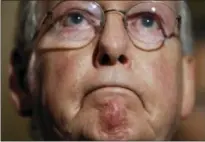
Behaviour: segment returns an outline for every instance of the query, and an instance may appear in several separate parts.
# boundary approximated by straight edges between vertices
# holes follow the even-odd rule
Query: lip
[[[83,84],[84,84],[83,91],[84,93],[82,97],[82,101],[94,92],[95,94],[95,91],[103,91],[102,89],[105,88],[110,88],[109,91],[106,89],[107,90],[104,90],[109,92],[110,91],[114,93],[119,93],[127,95],[129,95],[131,98],[134,97],[138,98],[141,102],[143,105],[144,103],[142,97],[144,93],[143,89],[141,87],[143,82],[136,77],[133,73],[128,70],[126,70],[123,66],[119,66],[115,65],[117,66],[111,67],[101,68],[99,71],[88,76],[88,77]],[[112,90],[112,88],[114,88],[123,89],[118,91],[115,89]]]
[[[120,89],[129,91],[135,94],[136,95],[137,95],[136,91],[127,85],[123,84],[103,84],[101,85],[97,85],[88,90],[88,91],[85,96],[85,97],[88,96],[88,95],[93,93],[94,92],[98,90],[107,88]]]
[[[93,87],[91,90],[89,90],[86,96],[89,94],[91,94],[96,91],[102,89],[108,88],[112,88],[115,89],[113,88],[118,89],[122,89],[130,91],[134,93],[135,94],[136,94],[134,90],[126,86],[122,85],[112,84],[114,85],[102,85]]]
[[[86,91],[84,97],[83,95],[83,100],[93,93],[95,93],[95,91],[99,91],[99,90],[108,88],[112,88],[117,89],[115,88],[122,89],[120,93],[124,93],[130,96],[131,94],[133,98],[134,97],[137,97],[140,101],[143,107],[145,108],[145,106],[144,102],[142,98],[142,92],[139,92],[137,85],[137,83],[134,84],[134,83],[127,78],[120,77],[122,78],[117,78],[110,80],[105,80],[107,79],[102,80],[98,80],[94,82],[90,83],[92,84],[87,84],[87,89],[84,91]],[[123,91],[129,92],[131,93],[126,93]],[[114,92],[117,90],[113,90]],[[96,79],[98,79],[97,77]]]

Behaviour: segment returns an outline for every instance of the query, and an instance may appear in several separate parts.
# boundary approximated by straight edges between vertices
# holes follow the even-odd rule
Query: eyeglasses
[[[116,11],[122,15],[122,21],[130,39],[135,46],[143,50],[155,50],[161,47],[166,39],[173,36],[177,36],[174,32],[178,24],[180,24],[180,16],[177,16],[176,11],[171,8],[167,5],[162,2],[158,1],[144,2],[137,3],[136,5],[125,11],[117,10],[113,9],[107,10],[103,10],[101,6],[97,2],[91,1],[60,1],[49,11],[47,13],[45,17],[39,27],[39,29],[36,35],[36,39],[42,43],[38,48],[43,49],[55,49],[59,48],[72,49],[77,49],[82,48],[91,43],[94,39],[99,38],[101,32],[102,32],[106,22],[106,14]]]

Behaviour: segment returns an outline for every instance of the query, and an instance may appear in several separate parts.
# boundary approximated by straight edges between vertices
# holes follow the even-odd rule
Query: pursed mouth
[[[91,106],[96,106],[94,107],[100,106],[105,104],[110,100],[121,100],[121,103],[123,103],[123,102],[129,106],[130,106],[128,102],[133,103],[133,100],[138,99],[139,99],[138,94],[134,92],[132,88],[131,90],[130,87],[119,85],[99,85],[101,86],[96,86],[89,90],[84,97],[82,101],[83,101],[82,104],[83,104],[87,101],[85,100],[89,100]]]
[[[87,90],[87,92],[83,98],[82,102],[83,100],[84,102],[85,98],[86,98],[93,94],[96,94],[96,92],[101,92],[102,94],[103,90],[105,92],[112,92],[110,93],[104,94],[101,96],[108,96],[108,97],[114,94],[119,95],[122,97],[128,97],[132,98],[137,97],[141,103],[141,106],[142,104],[143,108],[146,108],[141,95],[143,94],[138,93],[134,88],[128,85],[124,84],[102,84],[98,85],[99,84],[95,85],[94,85]]]
[[[96,91],[99,90],[108,88],[110,89],[117,90],[115,89],[120,90],[126,90],[131,92],[135,94],[137,93],[132,89],[129,87],[122,85],[99,85],[101,86],[96,86],[92,88],[86,93],[85,97],[89,95],[90,94],[91,94]]]

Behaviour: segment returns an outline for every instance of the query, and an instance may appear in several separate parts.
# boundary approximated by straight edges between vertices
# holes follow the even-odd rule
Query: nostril
[[[122,55],[117,58],[112,57],[105,53],[106,54],[101,54],[101,56],[99,56],[98,61],[99,65],[105,66],[108,65],[108,66],[113,65],[118,62],[121,64],[128,64],[129,60],[128,59],[125,55]]]
[[[100,60],[100,64],[103,65],[110,65],[111,64],[110,57],[109,58],[108,54],[104,54],[101,58]]]
[[[123,55],[122,55],[117,59],[121,62],[119,63],[126,64],[128,62],[127,58]]]

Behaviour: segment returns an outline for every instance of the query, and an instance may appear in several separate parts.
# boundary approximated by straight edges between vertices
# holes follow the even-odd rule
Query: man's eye
[[[146,35],[150,35],[148,36],[156,34],[158,32],[162,32],[163,29],[162,28],[161,22],[162,22],[159,16],[153,13],[140,13],[138,14],[134,14],[132,17],[132,15],[129,17],[130,21],[129,20],[128,24],[132,30],[135,34]]]
[[[150,13],[146,12],[147,13],[139,13],[131,15],[128,18],[128,23],[127,27],[129,31],[129,32],[136,43],[137,42],[139,41],[145,43],[149,43],[154,44],[160,42],[164,39],[164,35],[163,34],[164,30],[162,26],[162,22],[161,17],[154,13]]]
[[[78,13],[71,13],[73,14],[68,14],[64,20],[63,25],[67,27],[68,25],[68,27],[71,26],[75,26],[83,24],[85,24],[86,20],[82,14]]]
[[[132,30],[141,34],[145,32],[147,33],[145,34],[153,34],[157,32],[157,31],[161,31],[162,29],[162,27],[161,22],[162,22],[159,16],[153,13],[149,13],[145,12],[147,13],[140,13],[134,14],[128,17],[129,21],[128,20],[128,25],[131,26]],[[150,33],[147,32],[149,31]]]
[[[159,26],[155,18],[151,15],[145,15],[140,17],[142,18],[139,20],[141,20],[141,24],[146,28],[159,28]]]

